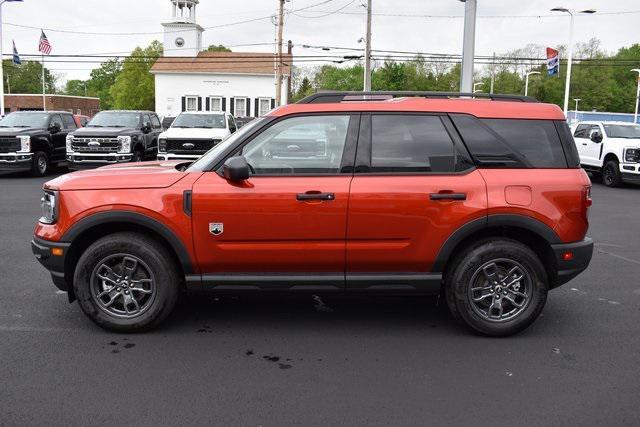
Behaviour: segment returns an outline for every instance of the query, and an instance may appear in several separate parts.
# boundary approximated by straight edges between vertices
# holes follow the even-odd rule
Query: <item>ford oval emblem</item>
[[[101,145],[100,142],[96,141],[97,140],[93,140],[88,143],[88,146],[99,146]]]
[[[194,144],[192,143],[186,143],[182,144],[182,147],[186,149],[192,149],[194,148]]]

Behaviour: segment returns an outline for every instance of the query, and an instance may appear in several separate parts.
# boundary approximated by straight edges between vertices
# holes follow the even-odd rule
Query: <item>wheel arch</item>
[[[35,137],[31,144],[31,151],[34,152],[43,150],[44,151],[50,156],[53,152],[53,148],[51,143],[48,139],[41,137]]]
[[[606,153],[606,154],[604,157],[602,165],[604,166],[608,161],[613,160],[618,161],[616,162],[620,163],[620,161],[616,153],[609,151],[611,152]]]
[[[521,215],[491,215],[485,218],[478,219],[465,224],[453,233],[442,246],[437,256],[432,271],[441,272],[445,275],[452,262],[461,251],[481,239],[493,237],[503,237],[521,242],[533,250],[538,256],[545,267],[551,286],[557,278],[556,260],[551,245],[562,243],[558,235],[548,226],[542,222],[533,218]]]
[[[93,214],[81,220],[67,231],[62,237],[60,241],[71,242],[65,258],[65,281],[69,284],[73,283],[73,277],[76,265],[83,252],[94,242],[100,238],[116,232],[129,231],[140,233],[153,238],[168,249],[175,257],[175,264],[179,269],[182,277],[194,273],[194,269],[188,251],[182,242],[168,227],[154,219],[138,213],[122,211],[111,211]],[[69,286],[69,297],[70,301],[74,300],[73,287]]]

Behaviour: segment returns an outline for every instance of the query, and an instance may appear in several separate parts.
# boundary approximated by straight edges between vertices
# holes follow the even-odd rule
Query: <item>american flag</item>
[[[47,38],[43,30],[41,30],[41,35],[39,43],[39,52],[48,55],[51,53],[52,47]]]

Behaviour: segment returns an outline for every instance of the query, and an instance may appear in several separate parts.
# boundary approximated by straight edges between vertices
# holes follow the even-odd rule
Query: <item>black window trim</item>
[[[356,176],[431,176],[447,176],[466,175],[474,171],[476,167],[466,147],[463,143],[447,113],[443,112],[383,111],[370,112],[362,113],[361,123],[356,154],[356,158],[354,172]],[[428,116],[438,116],[440,119],[453,144],[454,155],[457,163],[458,156],[464,156],[468,163],[469,167],[461,171],[441,172],[443,171],[424,171],[420,172],[414,171],[371,171],[372,131],[372,115]]]
[[[329,112],[310,112],[291,114],[283,116],[272,118],[265,116],[265,123],[243,139],[239,141],[224,152],[206,168],[207,172],[214,172],[223,177],[222,166],[227,159],[234,156],[256,137],[272,126],[284,120],[299,117],[326,116],[336,115],[341,116],[350,116],[349,124],[339,172],[323,173],[268,174],[251,175],[249,179],[258,179],[262,177],[317,177],[340,176],[349,176],[353,175],[353,167],[355,160],[358,137],[361,120],[361,113],[349,111],[333,111]]]

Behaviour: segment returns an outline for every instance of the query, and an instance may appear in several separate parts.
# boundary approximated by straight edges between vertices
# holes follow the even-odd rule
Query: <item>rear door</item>
[[[447,116],[422,114],[388,114],[363,115],[356,162],[356,172],[351,185],[347,234],[347,289],[399,289],[432,290],[440,287],[440,275],[432,269],[439,250],[455,230],[470,221],[486,216],[487,202],[486,187],[483,179],[473,166],[466,151]]]
[[[342,288],[344,284],[347,210],[359,120],[359,115],[341,114],[302,115],[279,119],[250,140],[230,156],[243,155],[254,170],[249,179],[240,183],[227,181],[216,171],[206,172],[193,186],[193,224],[195,249],[205,282],[220,286],[245,286],[265,288],[322,285],[332,288]]]
[[[591,127],[591,124],[579,124],[576,128],[574,132],[574,138],[576,145],[576,147],[581,159],[581,163],[585,163],[584,162],[586,154],[585,152],[588,144],[589,135],[589,131]]]

